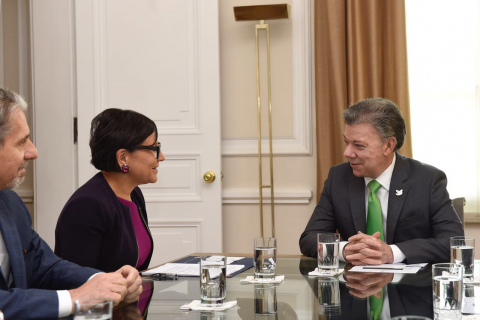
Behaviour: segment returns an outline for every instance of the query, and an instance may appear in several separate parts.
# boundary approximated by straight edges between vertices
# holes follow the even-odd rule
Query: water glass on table
[[[460,264],[464,266],[464,278],[468,281],[473,280],[474,274],[474,263],[475,243],[475,239],[462,236],[459,236],[450,238],[451,258],[451,263],[455,263]]]
[[[112,319],[112,301],[101,302],[97,299],[91,298],[81,299],[75,300],[74,305],[74,320],[83,320],[100,319],[104,320],[108,319]]]
[[[325,275],[334,275],[338,272],[339,264],[339,254],[340,234],[336,233],[317,233],[318,245],[318,273]]]
[[[433,295],[434,319],[461,319],[462,315],[461,314],[463,289],[463,282],[464,268],[461,264],[447,263],[441,263],[432,265]]]
[[[216,256],[216,259],[210,261],[208,256],[202,256],[200,260],[200,283],[201,305],[203,306],[214,307],[224,305],[226,294],[226,274],[227,258],[224,256]]]
[[[263,280],[267,281],[275,279],[276,269],[276,251],[277,249],[276,238],[254,238],[254,256],[253,260],[254,266],[254,278],[257,280]]]

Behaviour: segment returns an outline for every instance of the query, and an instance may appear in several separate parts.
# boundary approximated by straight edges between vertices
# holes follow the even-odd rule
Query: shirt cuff
[[[402,251],[395,245],[390,245],[390,247],[392,251],[394,260],[393,263],[399,263],[403,262],[406,258],[406,257]]]
[[[71,296],[68,290],[59,290],[57,292],[59,303],[59,318],[65,317],[70,315],[72,312],[72,305]]]
[[[343,253],[344,247],[350,242],[346,241],[341,241],[339,247],[339,251],[340,249],[339,255],[340,261],[344,262],[348,262],[345,259],[344,255],[343,257]]]
[[[59,303],[59,318],[65,317],[70,315],[72,312],[72,299],[70,294],[68,290],[59,290],[57,292]],[[89,281],[99,273],[96,273],[91,276],[87,281]]]

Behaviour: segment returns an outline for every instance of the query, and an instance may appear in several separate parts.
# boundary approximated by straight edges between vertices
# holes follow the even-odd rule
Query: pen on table
[[[178,280],[178,275],[173,273],[155,273],[153,274],[149,274],[145,275],[143,274],[141,275],[147,277],[150,279],[157,281],[163,281],[174,280]]]

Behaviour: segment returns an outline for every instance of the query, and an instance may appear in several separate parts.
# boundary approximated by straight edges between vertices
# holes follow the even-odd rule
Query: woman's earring
[[[124,173],[128,173],[130,169],[128,165],[127,164],[123,164],[121,168],[121,171]]]

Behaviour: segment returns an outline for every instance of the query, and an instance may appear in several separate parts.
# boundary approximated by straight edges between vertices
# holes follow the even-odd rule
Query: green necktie
[[[367,234],[372,235],[376,232],[380,232],[380,240],[384,241],[383,221],[381,207],[377,192],[381,185],[377,180],[371,180],[368,185],[370,192],[368,198],[368,205],[367,228]],[[381,293],[381,298],[374,297],[373,295],[369,297],[370,307],[370,312],[371,320],[379,320],[382,311],[383,305],[383,287]]]
[[[380,240],[384,241],[383,221],[382,216],[382,212],[380,202],[377,193],[378,190],[381,186],[381,184],[375,180],[371,180],[368,184],[370,191],[368,198],[368,204],[367,227],[367,234],[372,235],[376,232],[380,232]]]

